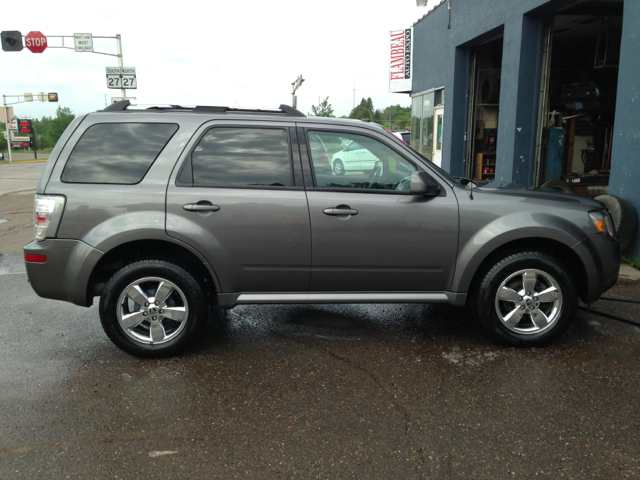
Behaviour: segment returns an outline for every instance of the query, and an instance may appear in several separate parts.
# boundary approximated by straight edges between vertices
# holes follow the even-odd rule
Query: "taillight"
[[[65,204],[65,198],[61,196],[52,196],[36,195],[34,202],[34,217],[35,239],[41,241],[48,237],[55,236],[60,218]]]

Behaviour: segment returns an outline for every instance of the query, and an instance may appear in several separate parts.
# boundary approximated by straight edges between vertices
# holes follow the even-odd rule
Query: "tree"
[[[334,117],[334,112],[332,106],[328,102],[328,96],[321,102],[320,102],[318,106],[313,105],[311,108],[314,116],[321,117]]]
[[[56,143],[61,136],[64,131],[67,127],[73,120],[75,116],[68,107],[63,107],[59,106],[56,111],[56,117],[51,120],[50,135],[51,139]]]
[[[371,98],[367,99],[362,98],[360,104],[353,109],[350,114],[348,118],[356,119],[360,119],[367,118],[373,121],[375,120],[375,113],[373,109],[373,104]]]
[[[401,107],[398,103],[398,105],[386,107],[383,112],[383,125],[390,130],[394,125],[399,129],[403,130],[410,126],[411,118],[411,107]]]

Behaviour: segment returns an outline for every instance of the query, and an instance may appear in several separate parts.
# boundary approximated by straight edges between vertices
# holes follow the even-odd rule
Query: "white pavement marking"
[[[169,455],[176,454],[179,452],[175,451],[151,451],[150,453],[149,451],[149,456],[153,458],[156,457],[164,455]]]

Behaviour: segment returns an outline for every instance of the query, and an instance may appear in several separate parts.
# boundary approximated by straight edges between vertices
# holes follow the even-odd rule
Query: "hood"
[[[493,182],[478,182],[477,190],[485,193],[513,197],[537,199],[568,203],[579,203],[595,209],[605,208],[601,203],[591,198],[577,195],[558,192],[551,189],[537,187],[525,186],[514,183],[504,183],[495,181]]]

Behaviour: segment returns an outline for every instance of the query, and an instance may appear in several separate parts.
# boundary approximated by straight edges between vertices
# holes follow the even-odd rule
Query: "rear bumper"
[[[34,241],[25,246],[23,250],[25,254],[42,255],[47,255],[46,263],[37,263],[25,262],[27,273],[31,286],[38,295],[44,298],[66,301],[81,306],[92,306],[93,296],[88,293],[88,286],[93,269],[104,253],[81,241],[60,239],[47,239],[41,242]]]
[[[620,245],[617,239],[610,236],[598,234],[599,235],[591,235],[572,248],[583,259],[588,281],[588,288],[584,295],[583,302],[588,303],[594,302],[605,292],[616,284],[620,267]]]

